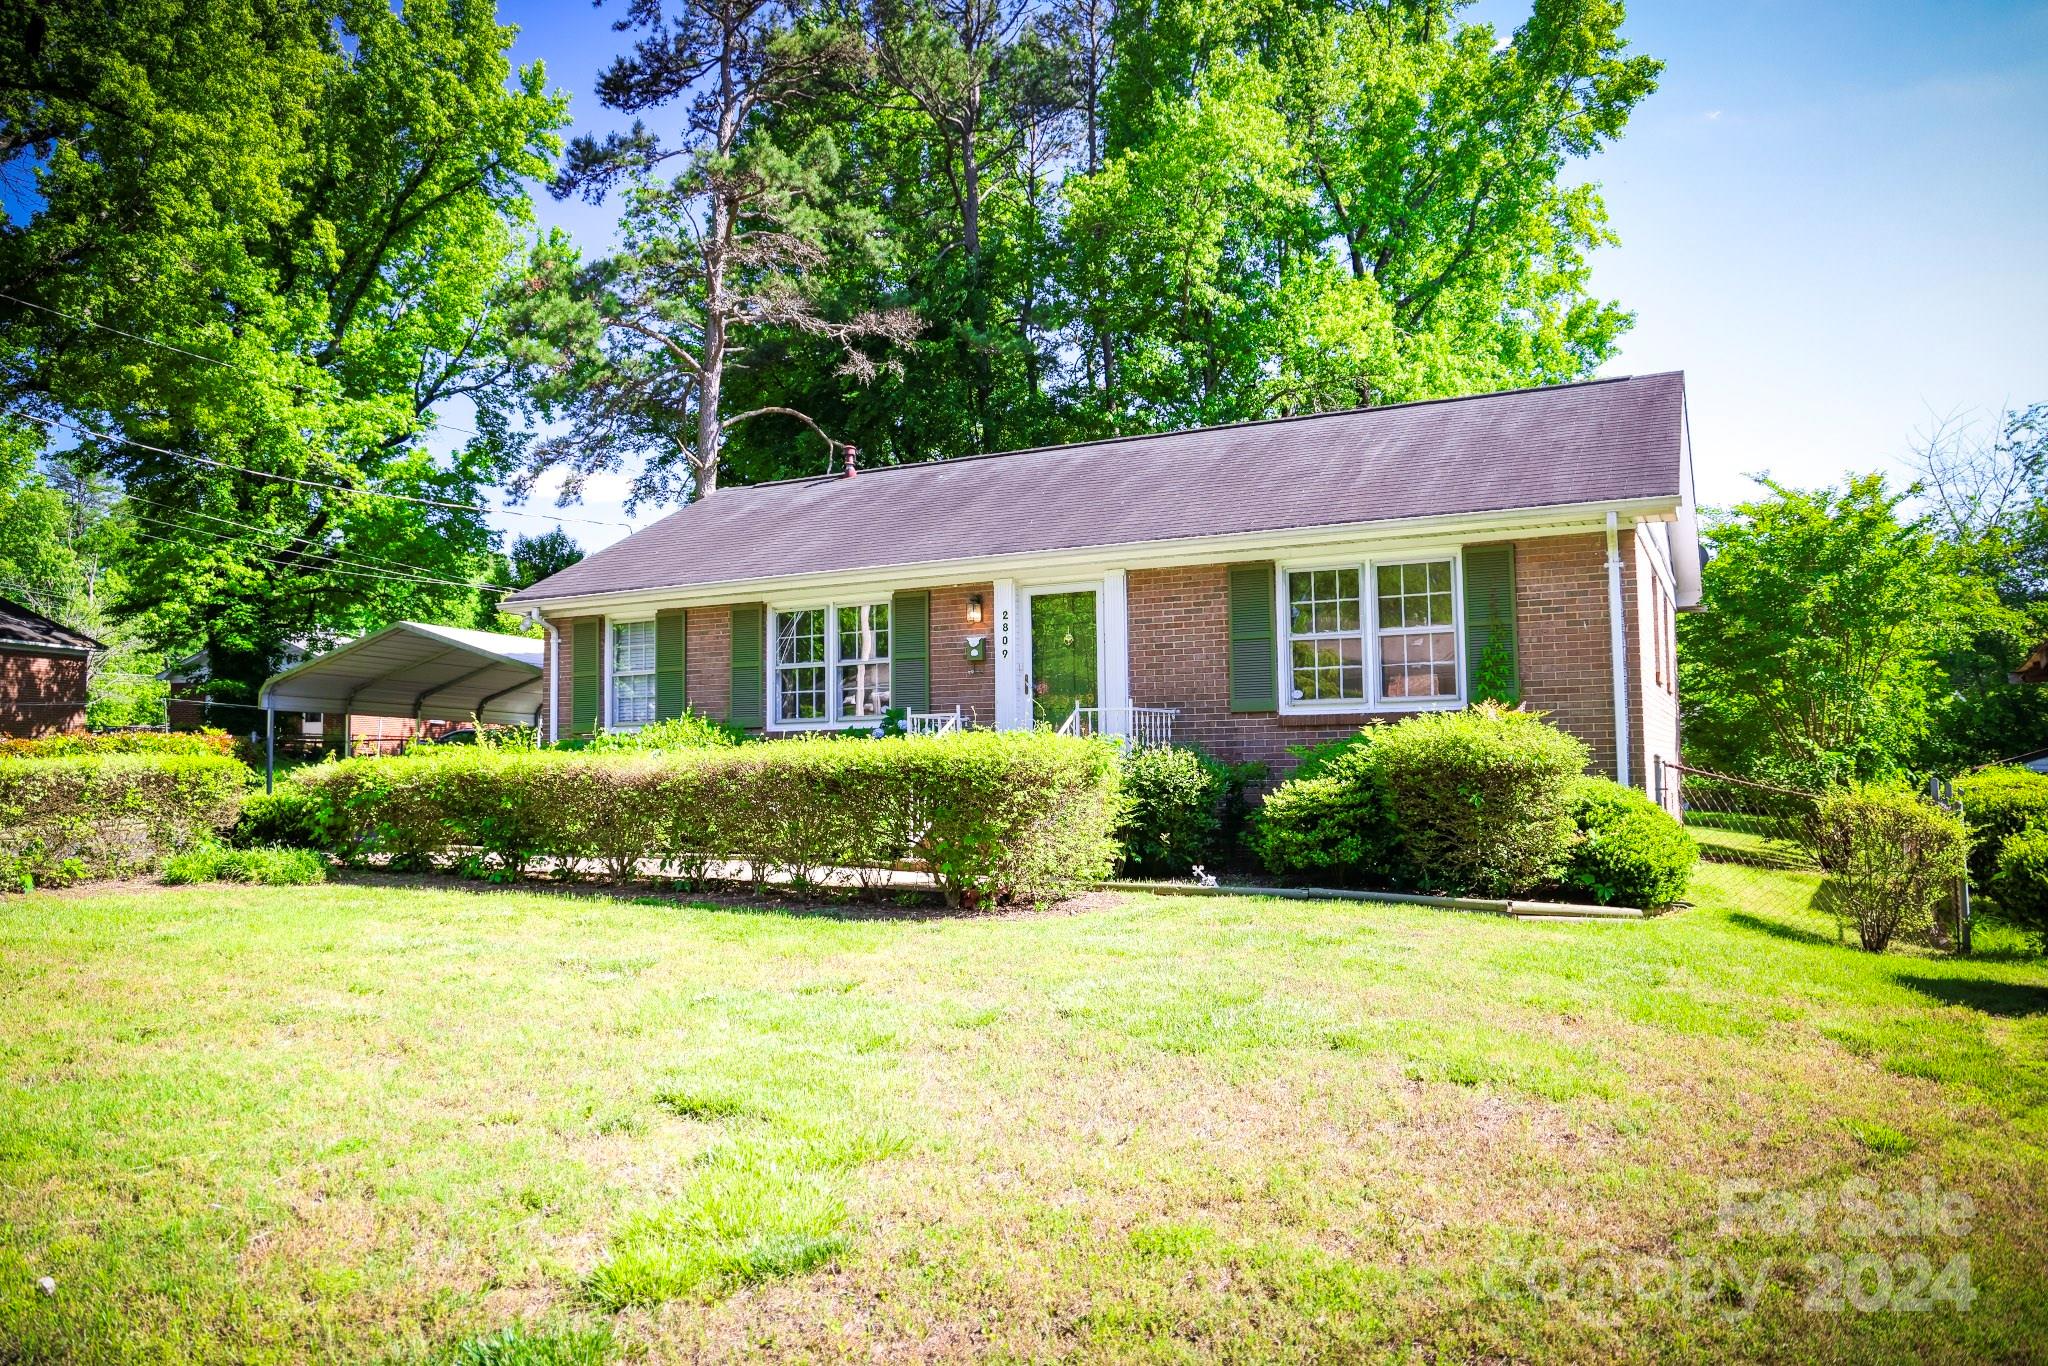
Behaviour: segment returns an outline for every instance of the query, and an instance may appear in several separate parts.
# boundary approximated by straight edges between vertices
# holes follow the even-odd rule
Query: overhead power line
[[[303,540],[303,535],[280,528],[268,528],[212,514],[183,509],[131,493],[125,493],[127,500],[184,518],[197,518],[218,523],[257,535],[290,540]],[[340,563],[410,575],[428,573],[419,566],[405,562],[358,554],[348,555],[324,551],[308,551],[310,555]],[[207,532],[202,528],[187,528],[181,523],[170,523],[178,529],[214,535],[223,542],[232,543],[237,539],[218,533]],[[511,588],[503,585],[480,584],[476,586],[498,591],[511,592]]]
[[[502,592],[513,591],[504,586],[451,579],[419,572],[396,572],[364,566],[350,567],[350,561],[316,551],[309,551],[302,559],[332,562],[317,566],[322,571],[353,577],[396,581],[416,584]],[[293,561],[240,547],[234,539],[201,529],[187,528],[178,523],[140,513],[134,513],[138,520],[174,530],[214,537],[219,543],[238,546],[244,555],[276,567],[290,567]],[[146,540],[176,544],[178,538],[132,529],[129,533]]]
[[[68,419],[51,419],[28,413],[20,413],[31,421],[93,439],[124,444],[163,455],[249,476],[297,486],[466,512],[486,516],[496,512],[512,516],[527,516],[561,523],[624,528],[630,532],[631,524],[584,518],[574,518],[513,508],[493,508],[448,500],[359,488],[322,481],[304,479],[251,468],[190,453],[170,450],[118,434],[98,432]]]

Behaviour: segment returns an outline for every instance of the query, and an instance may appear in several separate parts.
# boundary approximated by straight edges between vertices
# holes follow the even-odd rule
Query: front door
[[[1096,596],[1092,590],[1035,594],[1029,597],[1031,657],[1030,690],[1034,723],[1060,726],[1076,708],[1098,706]]]

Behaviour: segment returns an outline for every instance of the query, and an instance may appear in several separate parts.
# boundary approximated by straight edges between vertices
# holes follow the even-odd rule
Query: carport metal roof
[[[259,703],[269,711],[337,712],[463,722],[474,716],[486,722],[535,725],[543,702],[542,670],[543,642],[539,639],[402,621],[302,663],[271,678],[260,691]]]

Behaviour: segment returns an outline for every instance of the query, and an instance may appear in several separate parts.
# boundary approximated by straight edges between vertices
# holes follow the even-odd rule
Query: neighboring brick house
[[[1595,769],[1642,787],[1679,754],[1673,614],[1698,605],[1700,561],[1681,374],[1669,373],[1119,439],[723,490],[507,599],[548,626],[546,727],[554,736],[629,727],[691,708],[773,735],[873,724],[890,705],[1008,729],[1042,723],[1122,733],[1151,725],[1223,758],[1290,766],[1289,747],[1340,736],[1368,723],[1510,693],[1589,744]]]
[[[11,601],[0,598],[0,737],[33,738],[85,728],[91,655],[102,648],[99,642]]]

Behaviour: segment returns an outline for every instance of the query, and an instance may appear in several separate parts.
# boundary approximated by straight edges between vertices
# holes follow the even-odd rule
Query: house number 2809
[[[1010,609],[1004,609],[999,614],[999,658],[1005,660],[1009,658],[1010,630]]]

